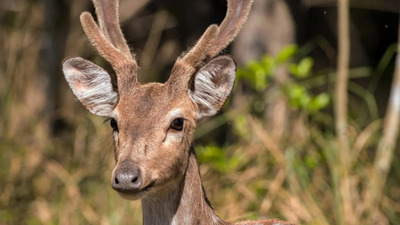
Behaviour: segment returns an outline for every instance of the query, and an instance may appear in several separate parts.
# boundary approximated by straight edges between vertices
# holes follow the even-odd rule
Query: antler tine
[[[187,84],[190,79],[190,76],[185,76],[182,74],[190,74],[194,73],[197,67],[199,66],[203,59],[207,57],[207,51],[210,47],[217,34],[219,29],[217,25],[213,24],[213,25],[209,26],[201,38],[197,42],[195,46],[191,50],[191,51],[186,54],[182,57],[178,58],[174,66],[172,74],[168,81],[169,83],[173,83],[178,86],[182,86],[179,84]]]
[[[225,17],[221,24],[217,29],[217,33],[211,32],[206,36],[207,32],[216,24],[211,25],[193,48],[184,56],[183,55],[182,61],[188,62],[190,64],[194,67],[198,66],[206,57],[211,58],[217,55],[225,48],[230,44],[239,32],[244,22],[245,22],[250,11],[251,5],[253,4],[253,0],[228,0],[228,9]],[[209,35],[215,35],[212,39]]]
[[[98,18],[100,28],[107,39],[118,49],[125,55],[131,57],[131,53],[121,30],[120,25],[118,13],[119,4],[119,0],[93,0]]]
[[[214,57],[215,56],[230,44],[239,32],[242,26],[246,20],[248,15],[250,11],[253,0],[228,0],[227,13],[225,18],[219,27],[219,33],[212,46],[209,53],[210,57]]]
[[[170,78],[170,82],[188,83],[190,77],[184,78],[182,74],[191,74],[202,64],[205,59],[209,59],[214,57],[230,44],[237,35],[248,16],[253,0],[228,0],[228,8],[227,13],[223,21],[219,27],[214,24],[209,26],[201,38],[197,42],[195,46],[188,52],[178,59],[174,67],[174,70],[184,69],[182,70],[186,72],[172,73],[174,75]]]
[[[135,60],[132,56],[119,26],[118,13],[118,0],[93,0],[96,10],[100,27],[96,23],[90,13],[86,12],[82,13],[80,18],[82,26],[88,38],[94,47],[96,48],[100,55],[110,62],[118,76],[118,86],[120,89],[120,83],[132,83],[136,83],[137,65]],[[128,79],[128,82],[123,81],[124,79]]]

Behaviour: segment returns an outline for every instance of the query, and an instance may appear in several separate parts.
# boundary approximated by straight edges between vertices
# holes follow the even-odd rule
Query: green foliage
[[[298,110],[310,114],[318,113],[322,109],[328,106],[330,102],[330,97],[328,93],[321,93],[313,95],[300,81],[310,77],[312,74],[312,69],[314,62],[311,57],[306,57],[296,60],[299,49],[297,45],[290,45],[285,47],[278,53],[276,57],[272,57],[268,55],[263,56],[259,61],[253,61],[244,67],[238,69],[237,75],[238,79],[247,82],[251,88],[255,91],[255,97],[251,99],[250,105],[253,113],[263,114],[266,109],[265,103],[265,99],[270,92],[266,92],[269,84],[273,82],[276,69],[283,66],[294,77],[287,82],[279,86],[279,93],[284,95],[288,100],[289,106],[294,110]],[[211,143],[210,145],[197,149],[200,161],[207,163],[220,172],[225,173],[235,170],[239,162],[237,157],[228,157],[225,149],[218,147]],[[232,118],[233,122],[233,132],[243,140],[249,140],[251,137],[250,128],[246,118],[246,113],[240,114]],[[306,164],[312,167],[315,163],[313,158],[307,158]]]
[[[305,78],[309,76],[313,65],[314,63],[313,59],[309,57],[308,57],[301,59],[299,63],[297,64],[291,64],[289,68],[289,71],[297,78]]]
[[[268,83],[268,78],[271,77],[274,70],[274,63],[272,58],[268,56],[264,56],[261,61],[254,61],[249,63],[245,68],[239,69],[238,68],[237,75],[238,79],[244,79],[250,82],[253,88],[258,91],[263,90],[267,87]]]
[[[356,224],[377,224],[369,219],[369,212],[363,197],[369,195],[367,182],[370,178],[375,148],[380,136],[381,125],[379,120],[378,107],[386,104],[375,100],[374,90],[388,87],[378,86],[380,80],[389,75],[397,45],[393,44],[386,52],[375,70],[369,68],[350,68],[350,79],[359,78],[370,79],[368,89],[354,82],[349,82],[349,90],[353,95],[348,105],[357,109],[349,119],[349,139],[353,161],[349,168],[349,177],[341,177],[342,165],[337,139],[332,130],[333,115],[320,113],[331,101],[328,93],[317,93],[316,87],[335,82],[336,73],[328,68],[322,75],[313,72],[314,62],[312,58],[302,56],[305,48],[292,45],[285,47],[274,57],[267,55],[238,70],[239,85],[248,84],[245,90],[252,93],[227,113],[223,113],[199,125],[198,134],[201,129],[204,135],[215,141],[215,137],[207,133],[225,125],[221,132],[228,133],[227,138],[218,145],[205,142],[203,147],[196,147],[197,154],[207,172],[203,177],[208,194],[219,215],[232,220],[269,218],[295,219],[297,224],[344,224],[341,201],[346,200],[357,208],[353,216]],[[3,7],[6,13],[0,29],[5,53],[0,61],[0,101],[1,114],[0,127],[0,193],[0,224],[142,224],[140,201],[124,201],[108,184],[114,165],[111,146],[112,140],[109,128],[101,118],[90,116],[76,101],[60,74],[62,81],[59,115],[69,125],[58,138],[52,135],[47,126],[50,122],[43,111],[47,101],[43,83],[45,74],[38,66],[42,40],[43,21],[42,4],[26,0],[15,1],[15,7]],[[381,223],[400,224],[400,186],[400,166],[397,154],[382,197],[383,201],[379,203]],[[287,122],[283,135],[276,138],[273,129],[264,129],[269,125],[263,116],[268,109],[265,105],[285,96],[292,110],[288,115],[273,115]],[[285,68],[293,77],[290,81],[271,88],[277,68]],[[94,55],[93,49],[87,45],[84,49],[73,48],[68,54],[80,55],[85,51],[85,56],[95,59],[96,63],[105,66],[105,61]],[[350,198],[340,194],[342,181],[350,181]],[[259,117],[252,122],[258,124],[264,135],[257,134],[249,121],[249,117]],[[370,113],[360,110],[360,98],[367,104]],[[285,163],[277,162],[276,152],[281,153]],[[81,33],[81,27],[71,27],[73,33]],[[312,119],[324,117],[323,125]],[[83,8],[85,4],[76,1],[78,8]],[[157,62],[162,66],[170,62]],[[365,120],[355,119],[365,116]],[[229,133],[231,126],[234,133]],[[359,99],[355,103],[354,96]]]
[[[296,45],[290,45],[283,47],[281,51],[277,54],[277,56],[275,60],[276,63],[279,64],[287,62],[292,59],[294,55],[298,52],[298,46]]]
[[[288,97],[290,106],[295,109],[301,109],[306,111],[311,114],[311,113],[315,113],[317,112],[328,105],[330,100],[329,95],[326,93],[321,93],[315,96],[311,96],[307,91],[306,88],[298,84],[294,83],[287,83],[289,84],[285,85],[284,91]]]
[[[225,173],[233,171],[237,168],[240,162],[239,158],[235,156],[229,157],[228,156],[226,152],[226,149],[215,146],[216,145],[211,144],[203,147],[197,147],[196,150],[198,158],[200,162],[205,162],[212,165],[212,166],[220,172]]]
[[[285,47],[279,52],[275,58],[268,55],[265,55],[261,60],[250,62],[246,67],[238,69],[238,79],[246,81],[249,83],[251,88],[258,92],[261,92],[267,88],[269,83],[271,83],[275,72],[278,66],[284,66],[292,74],[294,79],[291,80],[281,86],[283,92],[288,99],[290,105],[293,109],[305,111],[310,114],[318,112],[329,104],[330,98],[327,93],[321,93],[315,96],[309,93],[306,87],[299,82],[302,79],[308,78],[312,73],[312,69],[314,62],[312,58],[310,57],[301,58],[297,63],[294,62],[299,48],[295,45],[290,45]]]
[[[248,127],[246,119],[244,115],[240,115],[235,118],[234,119],[234,130],[235,134],[244,139],[246,139],[250,138],[250,134],[248,131]]]
[[[266,89],[268,85],[268,81],[273,75],[277,66],[284,63],[289,61],[296,53],[299,48],[295,45],[290,45],[283,48],[278,54],[275,59],[268,55],[265,55],[261,60],[257,61],[253,61],[243,68],[238,69],[237,75],[238,79],[246,80],[251,83],[251,85],[256,91],[260,91]],[[306,73],[307,66],[309,62],[302,62],[301,68],[297,68],[300,66],[294,65],[299,72],[296,71],[296,74],[302,74]]]

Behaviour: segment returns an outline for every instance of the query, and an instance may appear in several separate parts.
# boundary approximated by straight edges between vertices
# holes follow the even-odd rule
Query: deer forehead
[[[164,123],[169,122],[176,117],[195,117],[194,110],[194,105],[191,101],[187,93],[181,93],[177,95],[172,95],[167,85],[158,83],[149,83],[151,84],[138,85],[130,92],[120,96],[119,102],[115,109],[115,113],[121,122],[131,126],[138,125],[138,126],[149,125],[146,127],[162,126]]]

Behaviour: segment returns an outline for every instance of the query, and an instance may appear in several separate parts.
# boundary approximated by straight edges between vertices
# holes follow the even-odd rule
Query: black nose
[[[128,160],[123,162],[116,168],[116,169],[114,173],[112,181],[112,188],[119,192],[133,192],[138,191],[142,184],[142,178],[140,170],[138,166],[137,166],[132,162]]]

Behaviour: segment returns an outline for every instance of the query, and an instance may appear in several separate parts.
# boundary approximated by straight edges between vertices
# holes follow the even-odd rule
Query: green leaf
[[[295,64],[291,64],[289,67],[289,72],[295,76],[296,78],[298,75],[298,66]]]
[[[265,73],[256,73],[253,82],[254,80],[254,86],[255,90],[260,91],[266,89],[268,83],[267,82],[267,78]]]
[[[318,112],[321,109],[325,107],[329,104],[330,99],[328,94],[324,93],[322,93],[314,97],[310,103],[309,107],[309,111],[312,113]]]
[[[245,116],[241,115],[238,115],[234,120],[234,128],[235,134],[236,134],[243,138],[247,138],[249,135],[247,122]]]
[[[281,51],[278,54],[275,60],[277,64],[280,64],[289,61],[293,56],[293,55],[297,53],[298,49],[297,45],[289,45],[284,47],[283,47]]]
[[[316,99],[317,102],[320,107],[321,108],[322,108],[326,107],[329,103],[330,99],[328,94],[324,93],[320,93],[322,94],[317,95],[315,99]]]
[[[247,71],[244,69],[237,69],[236,74],[236,78],[239,79],[245,79],[247,76]]]
[[[306,156],[305,158],[305,162],[306,166],[310,169],[312,169],[316,167],[318,163],[316,159],[315,158],[310,156]]]
[[[226,168],[227,170],[227,172],[236,170],[236,169],[239,165],[240,164],[240,160],[239,157],[236,157],[234,156],[232,157],[228,160]]]
[[[262,58],[261,62],[264,68],[264,69],[266,76],[272,76],[273,73],[275,69],[275,63],[273,58],[267,55],[266,55]]]
[[[313,63],[313,59],[309,57],[305,57],[307,58],[302,59],[299,63],[297,67],[297,73],[294,73],[295,76],[299,78],[304,78],[308,76],[309,76],[311,70],[314,62]]]
[[[207,146],[198,148],[198,158],[200,162],[204,162],[211,163],[212,166],[216,169],[221,172],[227,172],[228,168],[227,167],[226,153],[225,153],[224,149],[218,147],[213,145],[209,145]]]
[[[289,98],[294,99],[300,99],[302,95],[303,96],[306,91],[305,88],[297,84],[292,84],[288,86],[288,90]]]
[[[248,65],[248,67],[249,71],[254,74],[264,74],[265,72],[264,68],[261,63],[257,62],[258,61],[254,61],[252,62]]]
[[[308,109],[311,101],[311,97],[306,91],[303,93],[304,94],[300,96],[299,101],[299,105],[304,109]]]

